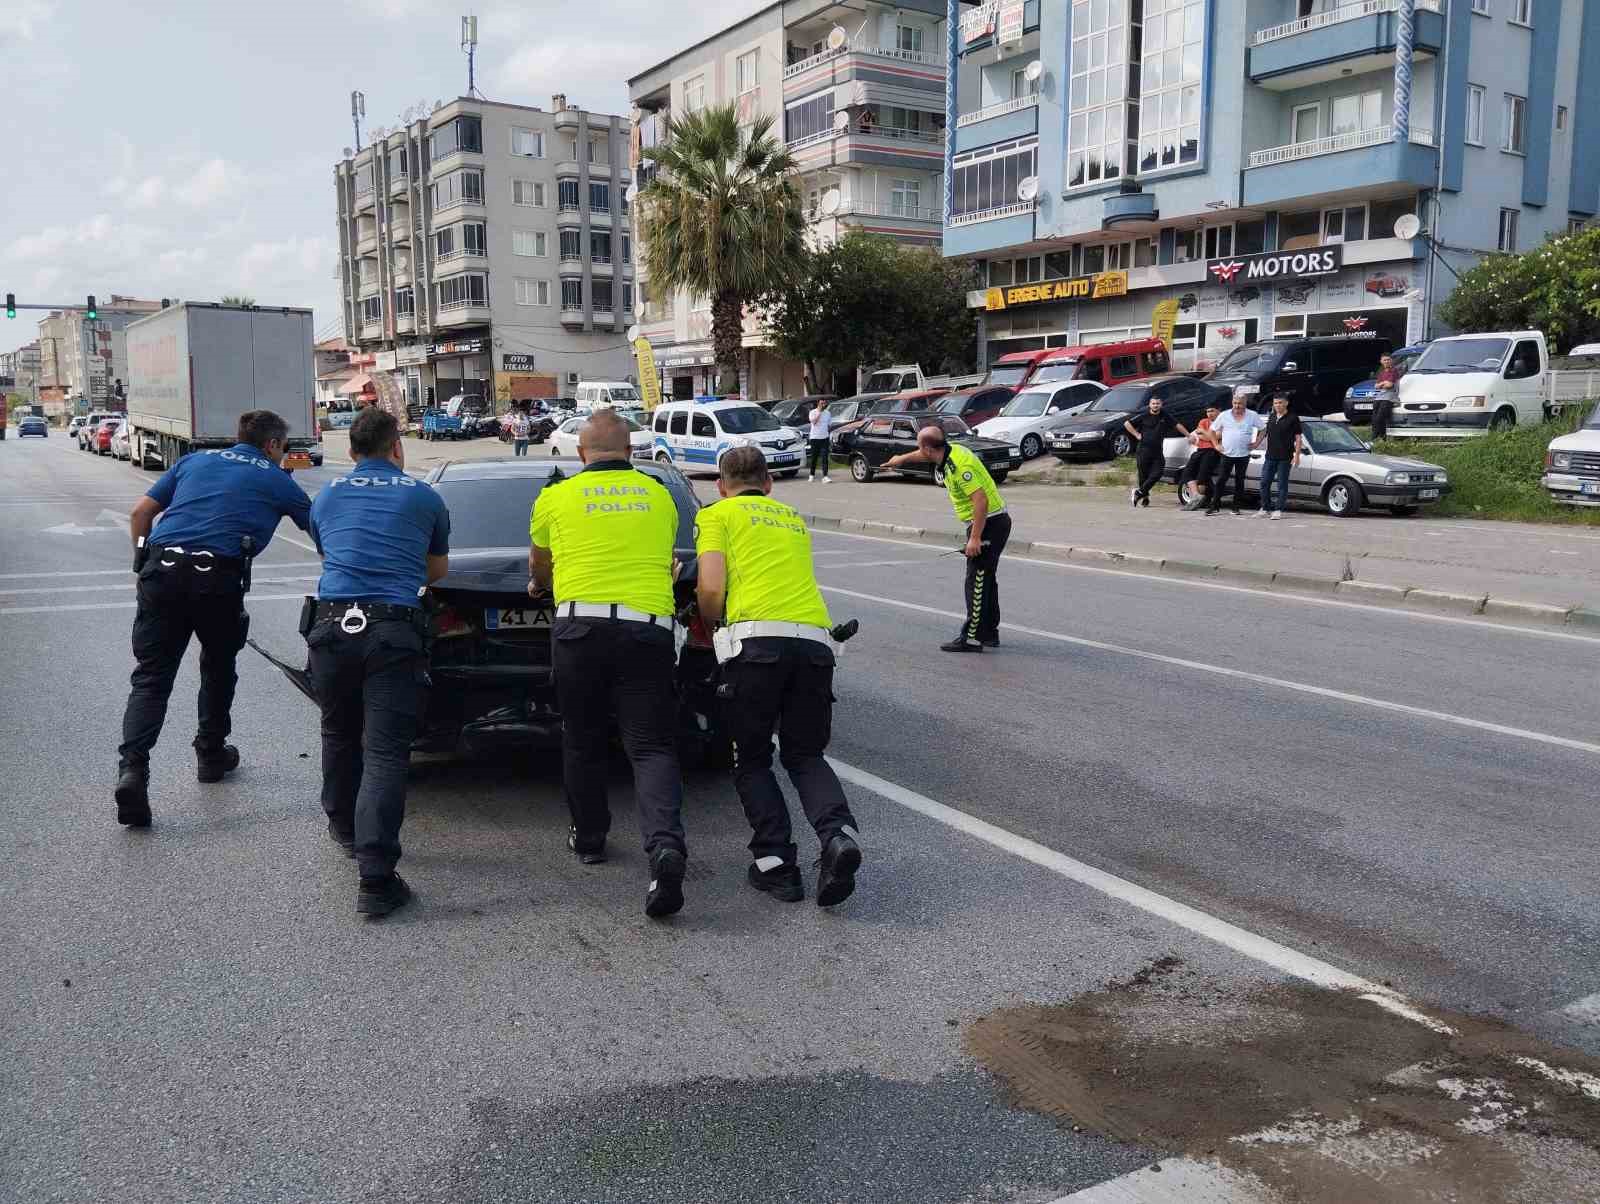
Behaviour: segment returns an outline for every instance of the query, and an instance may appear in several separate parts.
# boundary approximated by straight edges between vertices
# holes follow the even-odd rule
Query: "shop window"
[[[1247,255],[1263,253],[1266,249],[1265,240],[1265,220],[1256,220],[1235,223],[1234,232],[1234,255]]]
[[[989,262],[989,286],[1007,286],[1013,284],[1013,260],[993,260]]]
[[[1394,227],[1397,220],[1404,215],[1413,214],[1416,209],[1416,198],[1411,196],[1390,200],[1375,200],[1370,203],[1367,227],[1367,238],[1380,239],[1394,237]]]
[[[1175,234],[1175,245],[1174,262],[1179,263],[1191,262],[1202,257],[1202,233],[1198,230],[1177,230]]]
[[[1321,234],[1321,212],[1313,211],[1281,214],[1279,218],[1278,244],[1279,250],[1297,250],[1319,245]]]
[[[1043,256],[1044,274],[1044,279],[1060,279],[1069,278],[1074,275],[1072,264],[1072,250],[1059,252],[1048,252]]]
[[[1208,227],[1205,231],[1205,256],[1207,260],[1230,257],[1234,254],[1233,243],[1233,227],[1231,223],[1226,225]]]
[[[1133,267],[1139,268],[1156,266],[1158,245],[1155,239],[1140,239],[1133,244]]]
[[[1323,243],[1362,241],[1366,236],[1366,205],[1360,205],[1342,208],[1334,208],[1324,212]]]
[[[1082,247],[1082,271],[1084,275],[1092,275],[1106,270],[1106,244],[1089,244]]]

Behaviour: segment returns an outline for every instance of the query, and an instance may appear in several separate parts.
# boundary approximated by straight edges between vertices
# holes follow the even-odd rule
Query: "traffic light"
[[[11,319],[16,319],[16,305],[14,293],[6,293],[6,318]]]
[[[87,296],[86,317],[90,320],[97,320],[97,308],[96,299],[94,295]]]

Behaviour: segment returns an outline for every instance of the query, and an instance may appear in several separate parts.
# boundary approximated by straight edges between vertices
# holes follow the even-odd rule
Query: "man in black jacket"
[[[1132,416],[1124,424],[1126,430],[1137,442],[1136,458],[1137,484],[1131,494],[1132,505],[1149,507],[1151,490],[1160,482],[1165,469],[1164,440],[1174,434],[1188,436],[1189,430],[1165,411],[1162,396],[1152,394],[1148,400],[1146,409]]]

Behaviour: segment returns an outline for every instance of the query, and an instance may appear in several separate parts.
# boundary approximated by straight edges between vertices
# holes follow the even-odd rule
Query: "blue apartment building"
[[[1212,365],[1233,348],[1261,338],[1353,333],[1413,342],[1443,330],[1434,312],[1459,271],[1495,250],[1521,251],[1594,218],[1600,206],[1600,0],[994,0],[975,6],[950,0],[944,251],[979,264],[986,287],[974,292],[983,364],[1009,352],[1139,337],[1150,333],[1157,303],[1177,301],[1172,350],[1177,367]]]

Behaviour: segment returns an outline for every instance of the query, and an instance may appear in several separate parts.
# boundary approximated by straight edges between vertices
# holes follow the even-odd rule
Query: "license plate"
[[[791,463],[798,460],[798,453],[792,453],[786,452],[773,454],[770,459],[772,463]]]
[[[312,467],[312,462],[308,453],[302,452],[289,452],[284,456],[283,467],[290,469],[308,469]]]
[[[1580,493],[1584,495],[1600,495],[1600,481],[1584,481],[1580,483]]]
[[[1440,498],[1440,490],[1436,488],[1425,488],[1418,491],[1418,496],[1420,500],[1431,500]]]
[[[519,608],[510,608],[488,609],[485,613],[485,627],[490,630],[509,629],[526,629],[549,628],[552,624],[551,613],[547,610],[536,607]]]
[[[1352,409],[1359,411],[1372,409],[1372,403],[1368,402],[1356,402],[1352,404]]]

